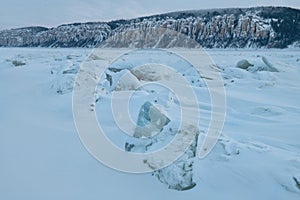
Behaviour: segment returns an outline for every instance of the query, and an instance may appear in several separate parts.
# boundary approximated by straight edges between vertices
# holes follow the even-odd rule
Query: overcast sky
[[[300,0],[0,0],[0,29],[37,25],[51,27],[64,23],[95,21],[108,21],[113,19],[130,18],[173,11],[210,8],[239,7],[248,7],[262,5],[268,6],[273,5],[288,6],[296,8],[300,8]]]

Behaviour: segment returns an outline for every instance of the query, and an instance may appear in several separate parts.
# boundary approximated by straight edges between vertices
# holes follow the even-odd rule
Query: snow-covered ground
[[[72,108],[72,88],[74,77],[80,65],[91,53],[91,49],[78,49],[0,48],[0,199],[125,199],[184,199],[188,200],[205,199],[300,199],[300,56],[300,49],[272,50],[207,50],[222,75],[226,91],[227,105],[227,115],[222,135],[213,151],[204,159],[195,159],[193,180],[198,184],[193,189],[181,192],[170,189],[150,174],[129,174],[116,171],[101,164],[88,153],[78,137],[73,119]],[[237,63],[246,58],[251,65],[247,70],[236,67]]]

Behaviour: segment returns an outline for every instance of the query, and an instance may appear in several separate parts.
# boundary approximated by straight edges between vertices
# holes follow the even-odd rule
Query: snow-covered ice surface
[[[221,73],[225,86],[227,101],[227,115],[222,135],[213,151],[203,160],[195,159],[193,179],[198,185],[190,190],[181,192],[170,189],[149,174],[128,174],[115,171],[102,165],[89,154],[81,143],[75,129],[72,112],[72,87],[74,77],[80,65],[92,51],[88,49],[78,49],[0,48],[0,199],[100,199],[104,198],[115,199],[189,199],[300,199],[300,193],[300,49],[274,50],[207,50]],[[247,70],[236,67],[237,63],[245,58],[251,65]],[[200,108],[207,103],[199,102]],[[16,67],[16,63],[26,63]]]

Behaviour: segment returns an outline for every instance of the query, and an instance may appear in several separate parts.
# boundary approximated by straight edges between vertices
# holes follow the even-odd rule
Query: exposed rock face
[[[204,47],[226,48],[227,47],[238,48],[253,47],[284,48],[300,41],[300,10],[290,8],[276,7],[254,7],[256,8],[238,9],[216,9],[195,11],[177,12],[140,18],[129,20],[121,20],[104,23],[83,23],[64,25],[54,28],[33,27],[0,31],[0,46],[23,47],[29,46],[54,47],[95,47],[110,37],[110,42],[105,46],[114,47],[160,47],[165,48],[177,46],[184,47],[195,47],[195,44],[187,43],[185,39],[176,37],[176,34],[162,31],[152,31],[158,28],[167,28],[173,31],[184,34],[193,39]],[[137,30],[136,32],[128,31],[133,29]]]
[[[22,28],[9,30],[0,31],[0,46],[17,47],[34,46],[38,46],[41,44],[36,40],[34,39],[36,35],[40,33],[46,32],[50,29],[43,27],[30,27],[26,28]]]
[[[107,24],[101,23],[86,23],[84,24],[78,24],[62,25],[56,28],[49,29],[42,27],[33,27],[0,31],[0,46],[25,47],[83,47],[93,47],[105,40],[111,33],[111,28]]]

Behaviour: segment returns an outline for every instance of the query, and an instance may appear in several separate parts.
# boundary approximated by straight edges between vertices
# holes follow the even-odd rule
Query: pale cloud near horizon
[[[123,18],[132,18],[154,14],[183,10],[189,10],[213,8],[240,7],[265,6],[287,6],[296,8],[300,8],[300,1],[286,0],[254,0],[250,1],[236,0],[212,0],[208,1],[192,0],[139,0],[112,0],[108,1],[100,0],[20,0],[0,0],[0,29],[20,27],[37,25],[42,26],[53,27],[61,24],[77,22],[98,21],[108,21]]]

